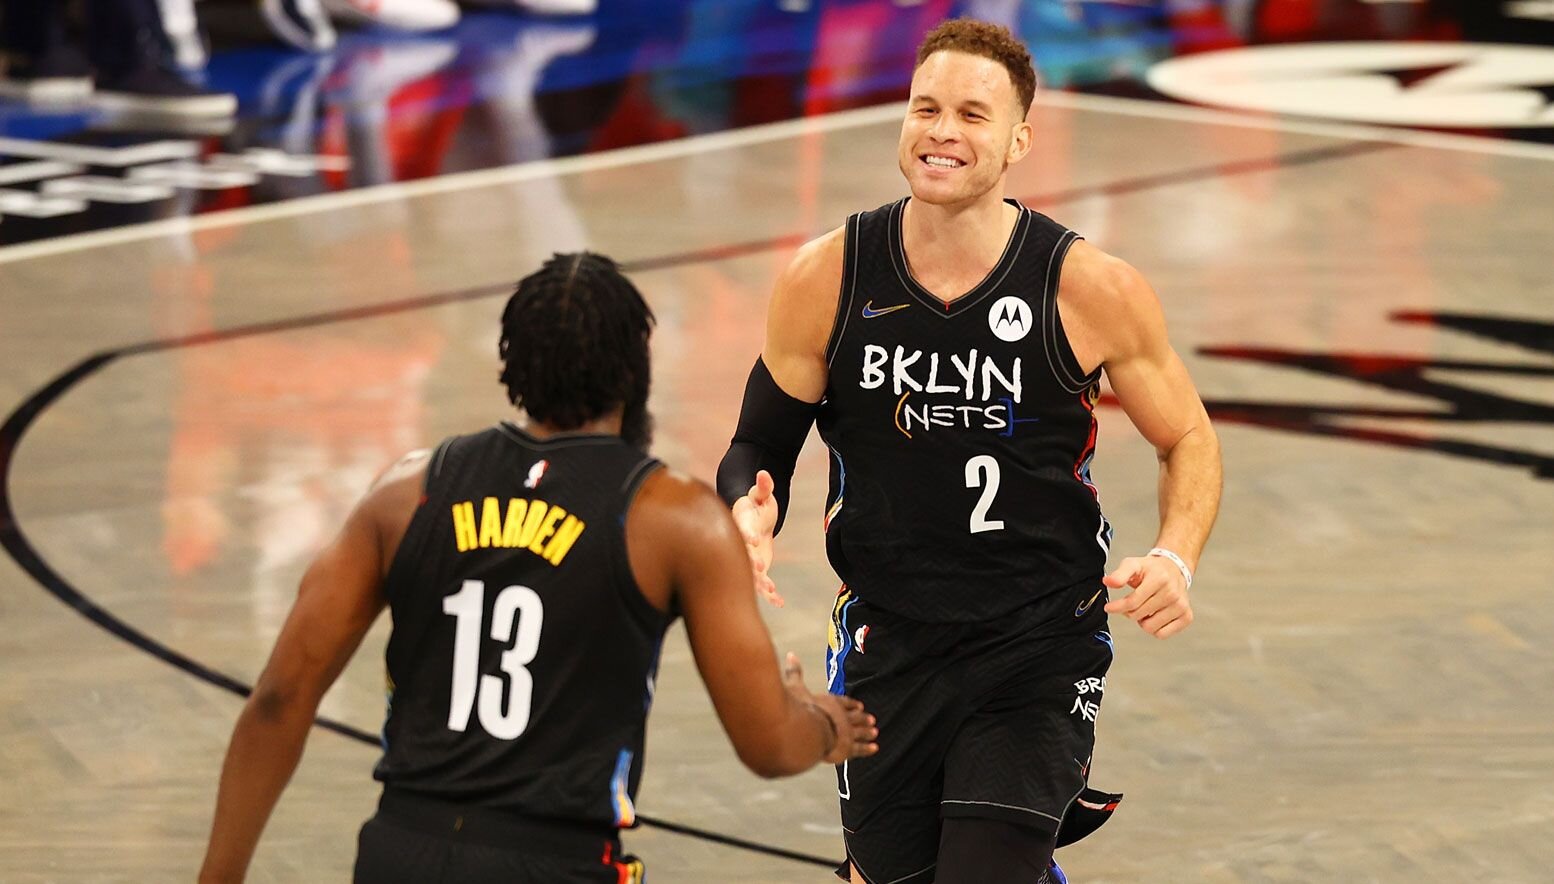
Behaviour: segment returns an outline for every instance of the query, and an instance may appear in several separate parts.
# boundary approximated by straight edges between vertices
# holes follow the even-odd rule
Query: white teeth
[[[952,158],[935,156],[930,155],[924,158],[925,162],[936,167],[947,168],[957,168],[965,164],[960,161]]]

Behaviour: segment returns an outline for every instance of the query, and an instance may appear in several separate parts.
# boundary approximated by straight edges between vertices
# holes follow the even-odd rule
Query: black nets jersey
[[[445,440],[431,456],[423,498],[391,565],[384,587],[394,623],[387,650],[388,711],[383,731],[384,754],[373,775],[389,786],[452,802],[494,808],[534,817],[625,826],[634,822],[633,800],[642,772],[644,732],[663,635],[673,617],[658,611],[642,596],[631,573],[624,538],[625,515],[637,489],[659,463],[614,436],[577,434],[538,439],[505,422],[486,431]]]
[[[1100,370],[1084,373],[1073,355],[1058,316],[1056,295],[1063,260],[1077,234],[1024,207],[998,264],[978,286],[950,303],[942,302],[912,279],[900,235],[906,199],[848,218],[842,289],[827,354],[830,375],[817,426],[831,453],[831,482],[826,516],[827,550],[833,568],[856,595],[907,618],[936,622],[988,620],[1102,575],[1111,534],[1089,472],[1097,438],[1093,411],[1099,395]]]

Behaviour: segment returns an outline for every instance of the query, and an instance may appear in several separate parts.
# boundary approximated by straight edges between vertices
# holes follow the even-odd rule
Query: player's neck
[[[996,188],[976,200],[961,204],[937,205],[914,199],[909,201],[904,209],[902,235],[909,266],[926,274],[948,265],[975,269],[985,273],[997,263],[1019,218],[1019,210],[1003,201],[1001,188]]]
[[[575,435],[620,435],[623,427],[623,409],[617,408],[607,414],[574,427],[564,429],[543,421],[539,421],[522,412],[514,419],[514,423],[531,436],[542,439],[558,436]]]

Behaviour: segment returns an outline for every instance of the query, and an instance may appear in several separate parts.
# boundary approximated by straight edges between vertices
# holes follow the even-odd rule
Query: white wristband
[[[1167,549],[1156,547],[1148,551],[1147,555],[1165,558],[1172,562],[1178,568],[1185,580],[1187,590],[1191,588],[1193,581],[1193,572],[1179,555],[1172,551]]]

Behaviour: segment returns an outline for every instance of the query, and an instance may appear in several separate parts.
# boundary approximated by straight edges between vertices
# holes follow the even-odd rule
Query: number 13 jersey
[[[1050,219],[1024,208],[995,268],[974,289],[946,304],[912,279],[901,243],[904,200],[849,218],[846,228],[844,271],[838,309],[826,353],[830,374],[817,426],[832,455],[826,522],[827,551],[834,570],[855,594],[899,615],[926,622],[987,621],[1102,575],[1111,533],[1089,472],[1096,441],[1095,407],[1101,370],[1084,374],[1072,352],[1058,316],[1057,291],[1064,256],[1078,236]]]
[[[389,704],[376,778],[395,788],[454,803],[488,807],[539,818],[622,826],[633,823],[633,799],[641,776],[644,732],[662,640],[672,617],[655,609],[640,592],[631,572],[624,537],[624,520],[636,490],[659,463],[611,435],[571,434],[539,439],[505,422],[483,432],[449,439],[439,446],[428,465],[425,491],[384,583],[394,625],[386,652]]]

